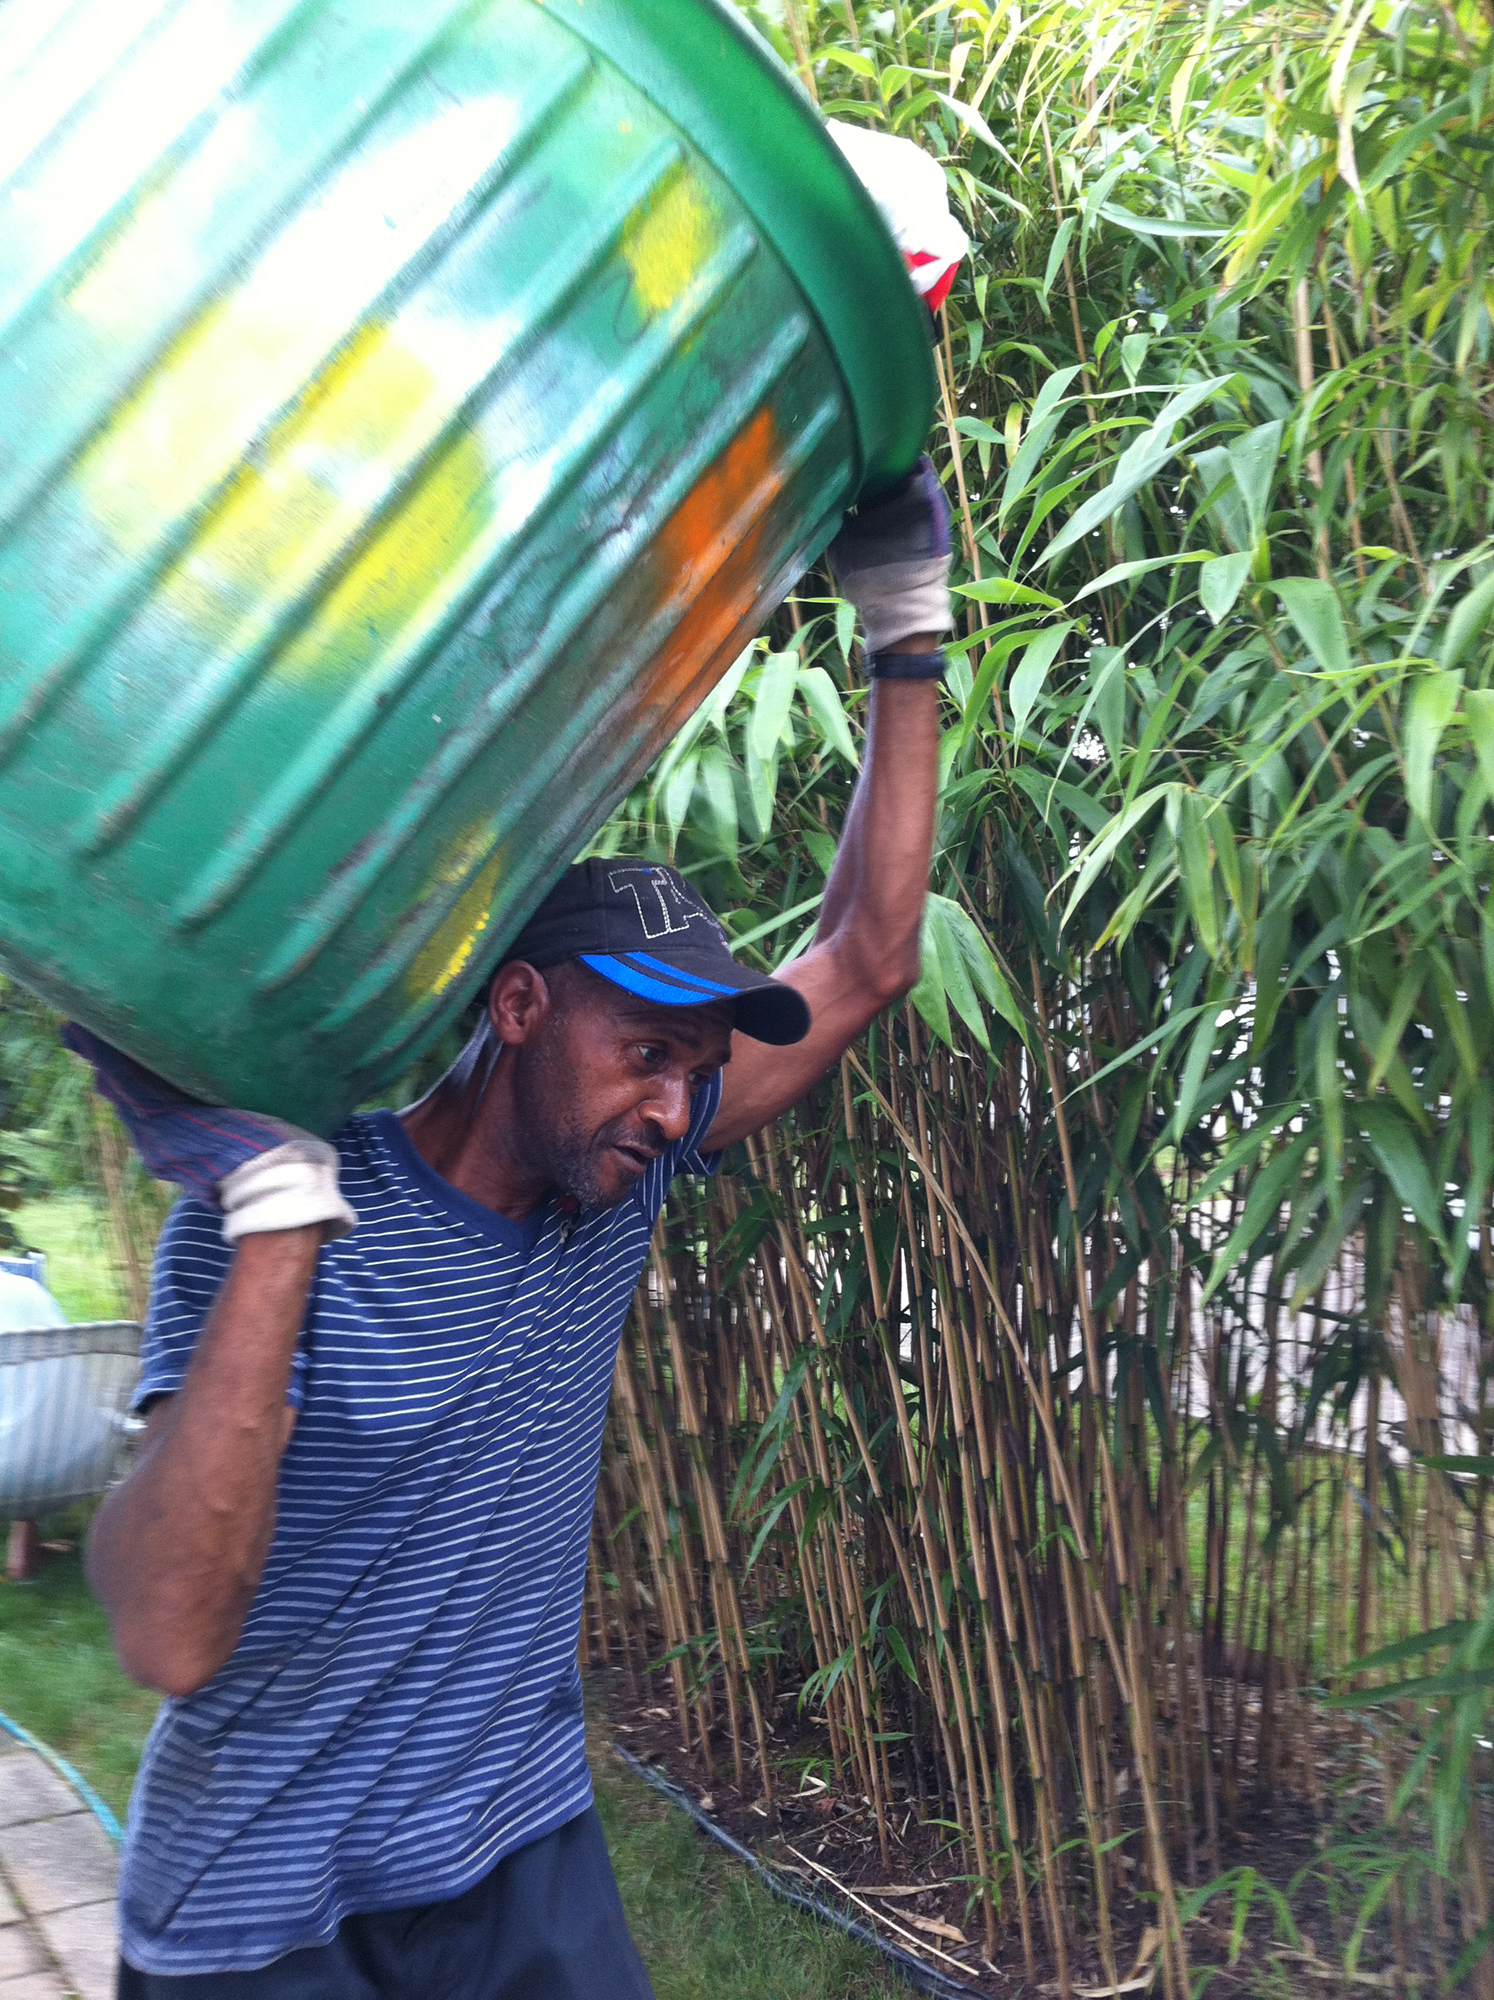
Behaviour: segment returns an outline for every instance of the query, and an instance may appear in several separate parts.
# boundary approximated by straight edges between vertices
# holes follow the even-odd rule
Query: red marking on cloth
[[[919,294],[932,314],[936,314],[945,302],[952,287],[958,264],[951,264],[931,288]],[[911,273],[915,273],[932,265],[937,265],[941,260],[929,253],[907,253],[905,260]]]

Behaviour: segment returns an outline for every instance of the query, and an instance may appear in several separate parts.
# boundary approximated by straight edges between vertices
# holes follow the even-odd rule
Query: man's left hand
[[[860,617],[867,654],[871,660],[914,635],[935,638],[953,627],[948,581],[952,557],[951,516],[942,485],[928,456],[923,456],[912,472],[886,494],[857,508],[845,521],[827,553],[838,590],[854,605]]]

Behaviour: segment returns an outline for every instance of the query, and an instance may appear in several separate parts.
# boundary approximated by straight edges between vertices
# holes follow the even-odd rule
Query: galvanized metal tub
[[[547,886],[821,549],[864,481],[895,477],[917,455],[932,403],[927,327],[888,235],[795,85],[719,0],[10,0],[0,13],[0,967],[188,1089],[327,1129],[393,1078],[448,1024]]]
[[[123,1321],[72,1326],[36,1271],[44,1259],[0,1259],[0,1520],[37,1518],[73,1501],[104,1491],[115,1476],[127,1438],[138,1428],[126,1414],[138,1373],[139,1327]],[[34,1274],[17,1274],[24,1261]]]

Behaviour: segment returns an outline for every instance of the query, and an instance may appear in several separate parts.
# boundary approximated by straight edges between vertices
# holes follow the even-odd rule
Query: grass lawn
[[[660,2000],[886,2000],[908,1989],[888,1979],[876,1957],[767,1895],[747,1872],[710,1844],[684,1816],[619,1767],[600,1738],[592,1751],[598,1801],[631,1927]],[[157,1700],[124,1678],[114,1660],[103,1615],[89,1595],[76,1549],[51,1559],[33,1584],[0,1584],[0,1707],[75,1764],[121,1816]],[[75,1539],[83,1523],[76,1512],[47,1530]]]
[[[0,1708],[74,1764],[122,1817],[143,1743],[157,1706],[157,1698],[127,1681],[115,1663],[103,1614],[89,1595],[77,1552],[47,1558],[37,1580],[24,1585],[0,1581]],[[80,1508],[44,1524],[43,1534],[78,1537],[85,1517]]]
[[[29,1247],[45,1252],[47,1259],[46,1283],[68,1317],[77,1323],[130,1317],[109,1246],[104,1215],[97,1205],[80,1195],[59,1195],[22,1204],[10,1216],[18,1237]]]

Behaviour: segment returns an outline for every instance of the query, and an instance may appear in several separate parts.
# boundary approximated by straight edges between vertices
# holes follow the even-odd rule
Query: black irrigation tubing
[[[877,1952],[916,1990],[937,1996],[939,2000],[970,2000],[973,1988],[957,1982],[882,1937],[865,1924],[790,1883],[701,1809],[687,1792],[619,1744],[613,1744],[618,1758],[655,1790],[685,1811],[706,1834],[748,1866],[772,1894],[803,1910]]]

